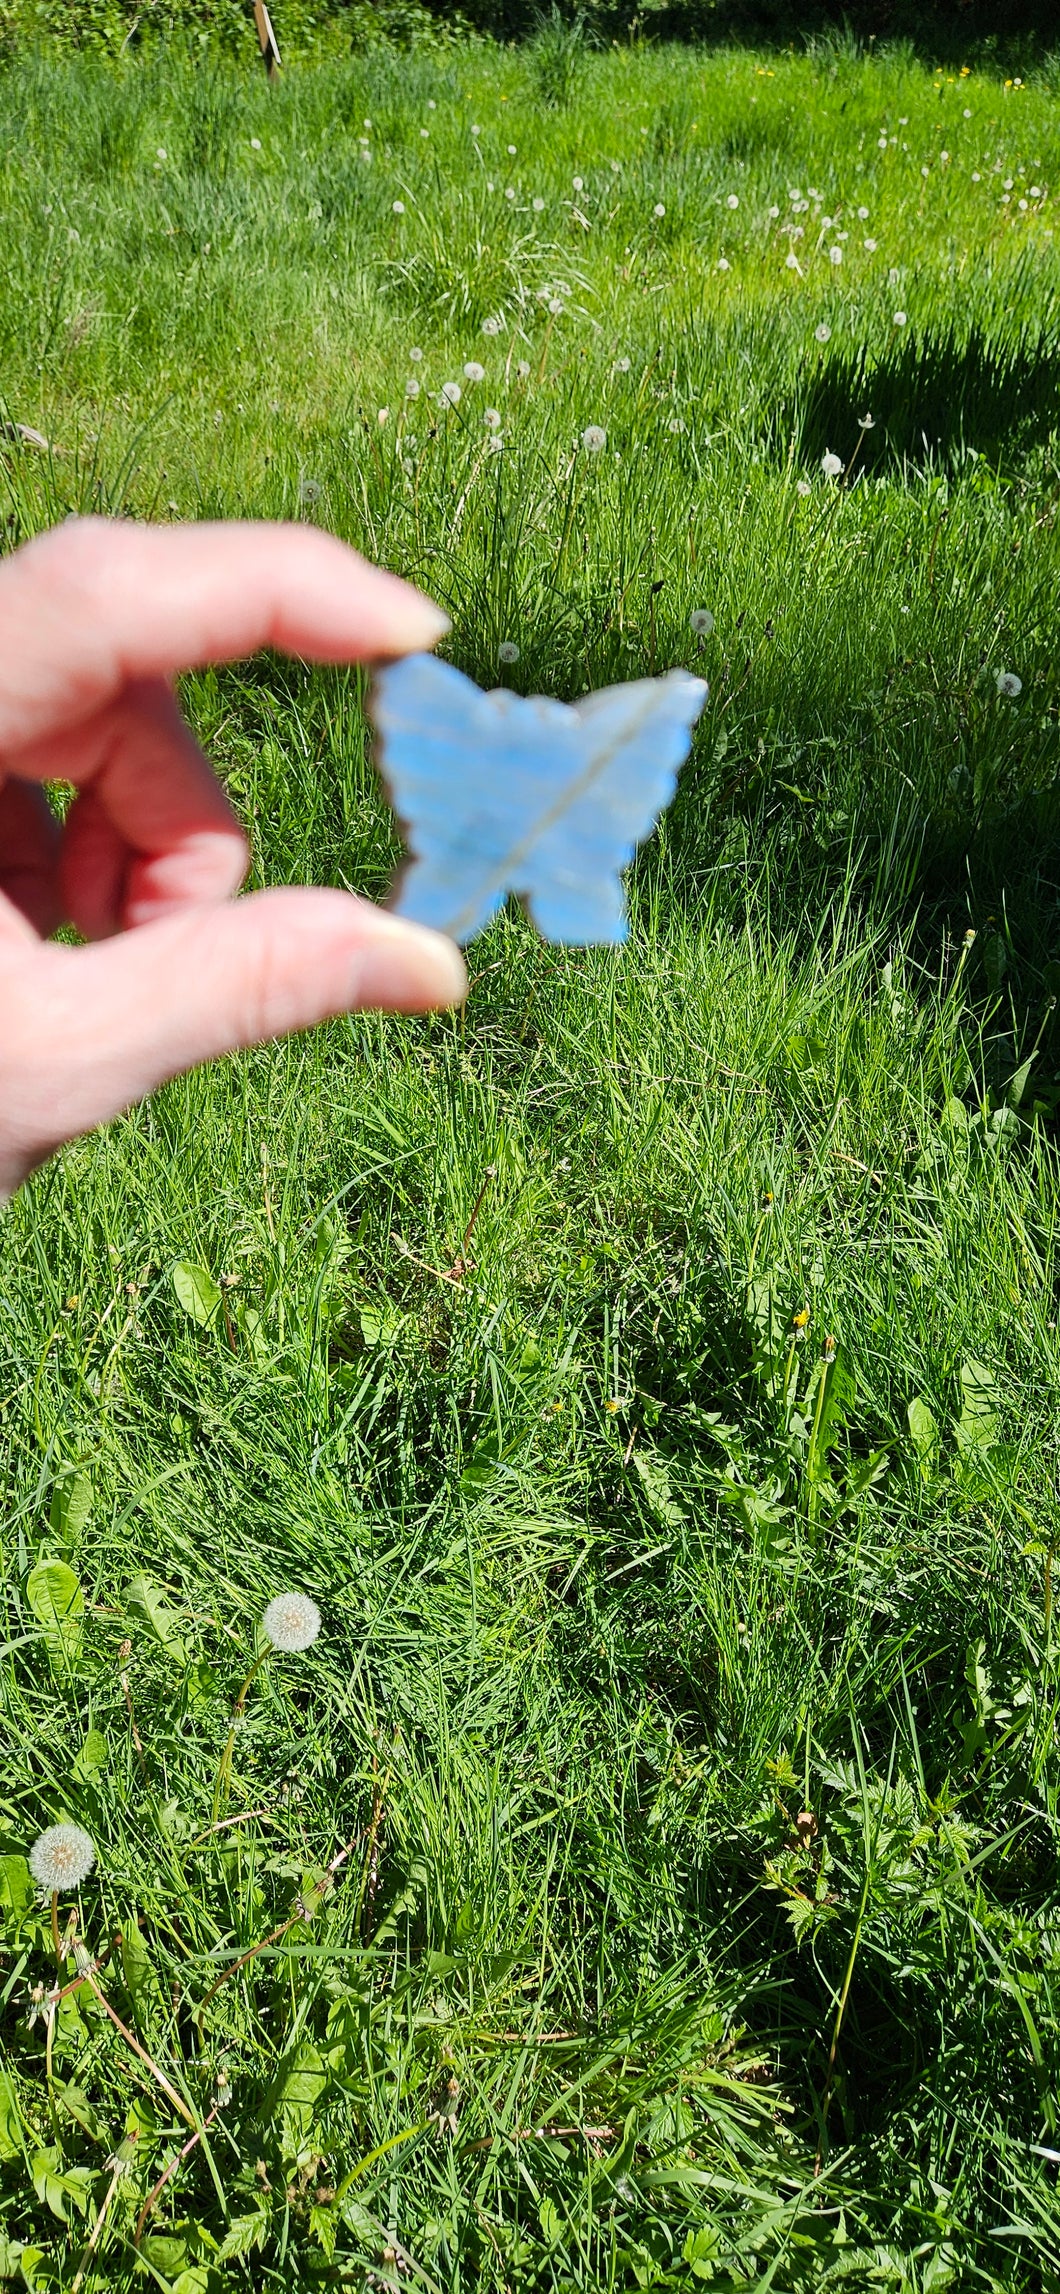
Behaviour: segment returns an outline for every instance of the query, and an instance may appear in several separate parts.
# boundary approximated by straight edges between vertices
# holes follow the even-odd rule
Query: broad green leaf
[[[667,1468],[661,1459],[647,1452],[633,1448],[630,1460],[651,1509],[661,1522],[670,1527],[679,1527],[686,1517],[683,1509],[674,1497]]]
[[[938,1443],[938,1426],[935,1417],[922,1397],[913,1397],[907,1407],[907,1418],[910,1436],[913,1446],[922,1462],[930,1458]]]
[[[65,2222],[70,2220],[66,2210],[69,2203],[81,2215],[86,2211],[93,2177],[92,2170],[86,2167],[64,2167],[60,2150],[55,2145],[34,2153],[32,2164],[32,2178],[37,2197],[59,2219]]]
[[[84,1781],[102,1773],[109,1766],[109,1749],[106,1738],[101,1731],[91,1727],[86,1733],[74,1764],[74,1774]]]
[[[73,2083],[54,2082],[52,2091],[57,2103],[92,2140],[100,2142],[105,2140],[105,2131],[94,2108],[82,2088]]]
[[[22,2155],[21,2124],[12,2076],[0,2065],[0,2160],[11,2160]]]
[[[180,1666],[187,1666],[189,1653],[178,1628],[176,1614],[169,1606],[161,1588],[146,1573],[138,1572],[129,1582],[125,1590],[125,1606],[146,1623],[169,1656]]]
[[[997,1409],[998,1395],[995,1380],[988,1366],[972,1357],[961,1364],[960,1379],[962,1402],[961,1416],[955,1429],[955,1437],[959,1451],[964,1457],[989,1448],[996,1439],[998,1422]]]
[[[27,1861],[21,1854],[8,1853],[0,1856],[0,1908],[13,1916],[16,1924],[33,1900],[33,1889]]]
[[[201,1326],[209,1326],[221,1302],[222,1292],[215,1280],[206,1268],[191,1261],[177,1261],[172,1268],[172,1280],[178,1302],[191,1319]]]
[[[50,1507],[50,1525],[55,1536],[66,1546],[76,1542],[90,1518],[93,1500],[93,1485],[88,1472],[82,1468],[70,1472],[58,1480],[53,1488]]]
[[[43,1628],[51,1656],[62,1654],[69,1658],[76,1656],[80,1641],[84,1596],[80,1582],[72,1568],[64,1560],[46,1559],[37,1563],[27,1579],[26,1594],[31,1609]]]
[[[120,1950],[122,1970],[125,1985],[135,2004],[155,1973],[154,1966],[140,1930],[135,1920],[131,1918],[123,1929]]]
[[[267,2212],[258,2211],[251,2215],[236,2217],[229,2226],[216,2258],[219,2264],[249,2254],[262,2246],[268,2233],[269,2219]]]
[[[212,2275],[209,2265],[196,2265],[182,2271],[172,2284],[172,2294],[208,2294]]]

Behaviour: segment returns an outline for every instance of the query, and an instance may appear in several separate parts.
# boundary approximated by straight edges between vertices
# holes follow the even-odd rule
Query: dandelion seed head
[[[575,191],[580,193],[584,189],[583,178],[579,175],[575,175],[572,179],[572,186]]]
[[[318,1605],[307,1595],[294,1591],[287,1591],[276,1596],[265,1609],[261,1623],[266,1636],[274,1648],[285,1653],[303,1652],[316,1640],[322,1624]]]
[[[858,419],[858,427],[864,431],[872,430],[875,426],[875,420],[871,412],[867,412]]]
[[[395,199],[392,203],[392,212],[397,215],[403,215],[405,212],[405,203],[399,199]]]
[[[319,501],[321,493],[320,483],[309,478],[303,478],[299,485],[299,498],[303,504],[312,505]]]
[[[511,665],[519,661],[520,649],[517,643],[511,640],[503,640],[498,647],[498,660],[505,665]]]
[[[586,450],[592,453],[598,453],[606,446],[607,438],[607,432],[602,426],[595,424],[590,424],[581,432],[581,443]]]
[[[421,361],[424,355],[422,349],[418,347],[412,347],[408,354],[410,361],[415,362]]]
[[[785,259],[785,267],[795,271],[799,270],[798,259],[793,250],[788,253]]]
[[[261,139],[253,136],[250,140],[250,148],[253,150],[261,150],[262,146]]]
[[[540,196],[535,196],[531,201],[532,208],[535,213],[539,213],[543,212],[546,204],[544,198]]]
[[[502,418],[499,410],[495,408],[489,408],[485,410],[483,420],[487,427],[494,431],[500,428]]]
[[[465,362],[463,369],[464,377],[469,381],[475,383],[483,381],[485,370],[479,362],[473,360]]]
[[[796,483],[796,490],[799,495],[803,497],[809,496],[811,492],[811,486],[810,481],[804,478],[800,478]]]
[[[867,237],[864,241],[865,250],[871,253],[877,252],[878,242],[874,237]]]
[[[843,252],[842,247],[834,244],[829,248],[829,261],[833,266],[841,264],[843,259]]]
[[[454,407],[460,403],[462,393],[460,385],[453,381],[447,381],[442,386],[439,395],[439,401],[442,405]]]
[[[815,339],[818,343],[823,344],[827,343],[831,337],[831,327],[826,323],[822,322],[815,330]]]
[[[662,218],[666,212],[665,205],[661,202],[656,202],[653,208],[653,215],[657,218]]]
[[[413,376],[408,378],[405,385],[405,397],[410,400],[416,399],[420,392],[421,386],[418,377]]]
[[[499,316],[491,315],[482,321],[482,334],[488,337],[496,337],[502,332],[502,322]]]
[[[715,619],[711,611],[705,608],[693,609],[690,615],[690,627],[693,635],[703,638],[707,637],[713,632],[715,625]]]
[[[836,478],[842,474],[844,466],[840,457],[830,451],[826,451],[821,458],[821,468],[825,476],[831,479]]]
[[[740,204],[738,195],[734,194],[729,194],[725,203],[730,210],[737,210]]]
[[[1000,671],[996,678],[996,684],[999,695],[1006,698],[1016,698],[1022,692],[1022,681],[1018,675],[1010,671]]]
[[[728,272],[731,267],[729,261],[724,257],[720,257],[717,264],[717,269],[722,272]]]
[[[524,380],[528,379],[531,371],[530,362],[524,359],[517,362],[516,372],[519,379]]]
[[[38,1885],[52,1893],[63,1892],[79,1887],[91,1871],[95,1861],[95,1848],[90,1836],[81,1828],[73,1824],[61,1823],[47,1828],[37,1839],[30,1851],[28,1860],[31,1873]]]
[[[907,323],[907,314],[900,310],[893,313],[893,324],[898,327],[904,327]]]
[[[870,210],[864,206],[859,206],[857,210],[858,219],[864,221],[869,219]]]

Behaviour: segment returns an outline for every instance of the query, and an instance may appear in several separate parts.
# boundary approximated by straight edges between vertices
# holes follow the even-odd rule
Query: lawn
[[[551,948],[514,909],[472,946],[467,1009],[423,1022],[362,1016],[185,1080],[37,1175],[0,1225],[0,1477],[5,1535],[0,1788],[0,2279],[23,2287],[558,2289],[1060,2288],[1058,1450],[1060,351],[1060,84],[930,70],[907,53],[563,49],[453,47],[292,66],[277,85],[208,53],[13,61],[2,73],[2,496],[10,544],[78,507],[149,517],[278,516],[316,521],[425,584],[453,615],[449,657],[478,679],[562,696],[683,663],[712,686],[676,803],[634,868],[625,951]],[[186,680],[186,704],[252,833],[256,878],[385,890],[399,846],[366,747],[363,679],[270,658]],[[75,1950],[60,1899],[62,1968],[25,1860],[39,1831],[67,1818],[93,1837]],[[256,1665],[265,1602],[292,1587],[320,1605],[319,1639]]]

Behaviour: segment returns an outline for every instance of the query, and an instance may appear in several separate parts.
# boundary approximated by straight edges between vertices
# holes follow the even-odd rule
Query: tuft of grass
[[[487,684],[513,638],[520,689],[563,695],[687,662],[712,684],[680,795],[634,870],[625,952],[545,947],[513,911],[473,946],[467,1011],[420,1021],[364,1015],[185,1080],[43,1170],[4,1215],[0,1264],[0,1478],[5,1522],[0,1815],[0,2276],[33,2288],[360,2285],[549,2289],[1057,2286],[1057,1105],[1058,442],[1048,385],[1056,318],[1057,93],[833,45],[806,54],[587,52],[561,104],[542,101],[538,51],[388,50],[263,81],[207,60],[25,58],[5,73],[2,503],[9,545],[71,511],[312,517],[431,587],[453,613],[452,658]],[[399,849],[367,755],[362,677],[267,659],[188,677],[184,700],[250,830],[256,880],[325,880],[383,896]],[[87,1831],[97,1860],[75,1906],[35,1897],[28,1848],[55,1821]],[[264,1607],[294,1587],[322,1612],[314,1645],[259,1666]]]

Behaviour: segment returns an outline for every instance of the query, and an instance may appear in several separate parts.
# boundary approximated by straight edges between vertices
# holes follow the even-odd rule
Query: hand
[[[247,865],[247,844],[222,790],[179,713],[169,682],[175,670],[246,655],[267,644],[322,662],[368,659],[431,646],[445,632],[445,617],[419,593],[317,530],[277,525],[223,524],[155,529],[95,519],[66,522],[0,563],[0,1201],[59,1144],[100,1124],[171,1076],[226,1053],[363,1005],[412,1011],[458,1002],[464,991],[463,963],[451,943],[339,890],[281,889],[233,901]],[[77,792],[61,827],[49,811],[40,783],[72,782]],[[78,948],[48,944],[45,936],[68,920],[94,945]]]

